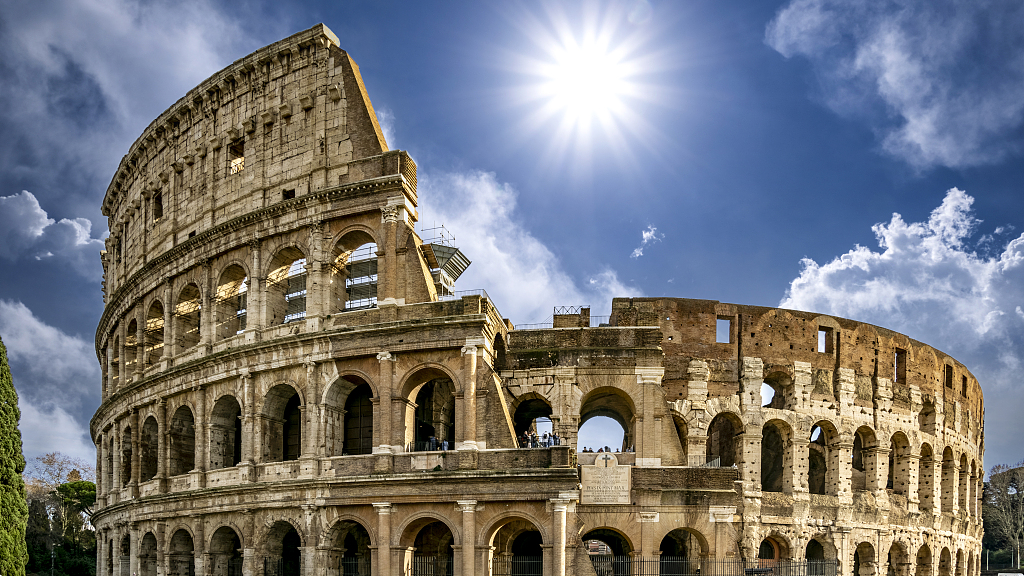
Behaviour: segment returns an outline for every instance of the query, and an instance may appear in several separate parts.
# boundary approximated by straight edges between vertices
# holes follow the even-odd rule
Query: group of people
[[[545,448],[560,445],[561,438],[555,432],[538,435],[534,430],[521,434],[518,440],[521,448]]]
[[[598,453],[613,452],[608,446],[604,446],[603,448],[599,448],[596,452]],[[584,447],[581,451],[581,453],[593,453],[595,452],[592,448]],[[630,453],[634,451],[632,447],[628,447],[623,451],[626,453]]]

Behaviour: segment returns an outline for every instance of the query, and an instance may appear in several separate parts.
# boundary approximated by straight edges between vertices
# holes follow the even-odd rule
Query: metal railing
[[[455,291],[447,295],[441,295],[437,298],[441,301],[456,300],[463,298],[461,297],[476,295],[490,300],[490,298],[486,291],[482,289]]]
[[[413,556],[412,561],[412,576],[454,576],[454,564],[452,556]]]
[[[349,557],[342,557],[339,561],[339,574],[342,576],[370,576],[371,572],[371,563],[369,558]]]
[[[515,330],[528,330],[549,329],[553,329],[553,321],[548,321],[548,322],[521,324],[514,324]],[[597,327],[608,326],[610,321],[610,316],[591,316],[590,318],[589,327]]]
[[[684,557],[667,556],[653,557],[638,557],[603,555],[591,555],[590,558],[597,576],[837,576],[838,564],[836,560],[762,560],[692,559]]]
[[[491,576],[542,576],[543,572],[543,560],[542,556],[495,556],[492,560],[492,567]]]

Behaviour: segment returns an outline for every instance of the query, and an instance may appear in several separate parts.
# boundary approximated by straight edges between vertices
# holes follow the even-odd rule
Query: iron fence
[[[492,569],[491,576],[542,576],[543,572],[543,558],[540,556],[495,556],[492,560]]]
[[[242,576],[243,558],[233,558],[227,561],[227,576]]]
[[[339,562],[339,574],[342,576],[370,576],[371,572],[371,564],[369,558],[349,557],[342,557]]]
[[[412,576],[454,576],[454,568],[453,557],[449,556],[413,556],[412,561]]]
[[[665,556],[655,557],[636,557],[605,555],[592,555],[590,558],[597,576],[837,576],[838,564],[836,560],[761,560],[691,559],[684,557]]]

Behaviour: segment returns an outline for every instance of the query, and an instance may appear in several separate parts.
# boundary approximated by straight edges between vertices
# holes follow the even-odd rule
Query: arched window
[[[247,322],[247,312],[248,278],[243,268],[238,265],[231,265],[224,270],[218,282],[216,293],[216,338],[220,340],[231,337],[243,332],[246,328]]]
[[[208,569],[211,576],[237,576],[242,574],[242,566],[243,562],[241,541],[236,531],[227,526],[222,526],[215,531],[209,545],[209,557],[212,562]]]
[[[242,434],[241,410],[239,404],[234,396],[227,395],[218,399],[214,406],[210,420],[210,440],[209,457],[211,470],[236,466],[241,460]]]
[[[144,336],[145,338],[145,366],[149,367],[153,365],[162,358],[164,345],[164,309],[161,301],[154,301],[148,309]]]
[[[194,417],[188,406],[180,406],[175,412],[171,420],[169,430],[169,474],[173,476],[187,473],[195,468],[195,438]]]
[[[919,495],[919,508],[922,512],[935,513],[934,490],[934,456],[931,446],[924,443],[921,447],[921,454],[918,461]]]
[[[156,576],[157,572],[157,543],[156,538],[152,532],[147,532],[143,537],[140,549],[139,560],[139,576]]]
[[[152,415],[146,418],[141,430],[140,441],[140,480],[144,482],[153,479],[157,472],[157,467],[159,450],[158,439],[158,425],[156,420]]]
[[[114,393],[119,389],[121,380],[120,379],[120,340],[119,336],[114,336],[113,343],[112,354],[110,364],[110,374],[112,385],[110,393]]]
[[[125,368],[126,374],[131,374],[137,366],[138,356],[137,358],[138,346],[138,322],[133,318],[129,323],[125,337]]]
[[[730,467],[737,463],[737,437],[742,431],[742,425],[733,414],[723,413],[716,416],[711,422],[708,428],[706,456],[707,462],[712,463],[718,460],[720,467]]]
[[[761,490],[768,492],[776,492],[791,491],[792,473],[792,467],[785,464],[791,460],[789,452],[786,447],[788,435],[788,428],[782,428],[783,424],[775,421],[770,421],[764,425],[762,431],[761,454]]]
[[[368,530],[356,521],[340,521],[332,528],[328,541],[333,543],[333,547],[328,553],[330,557],[328,566],[341,566],[340,576],[357,575],[366,575],[373,574],[371,557],[370,538]]]
[[[330,281],[333,304],[332,309],[336,311],[354,310],[375,307],[377,302],[378,268],[377,245],[369,234],[362,231],[353,231],[341,238],[334,248]]]
[[[278,252],[271,263],[270,271],[267,277],[267,316],[269,325],[281,324],[304,319],[306,314],[306,261],[305,256],[298,248],[288,247]]]
[[[415,450],[431,450],[454,449],[455,435],[455,406],[454,383],[448,378],[440,378],[426,382],[420,389],[416,396],[415,425]]]
[[[195,572],[195,564],[194,545],[192,536],[185,529],[179,529],[173,535],[171,539],[170,548],[169,569],[168,576],[194,576]]]
[[[454,536],[446,524],[440,521],[436,521],[423,526],[418,532],[414,541],[414,549],[412,561],[413,576],[452,576],[454,568]]]
[[[201,305],[199,288],[194,284],[188,284],[181,290],[175,309],[175,334],[178,351],[186,351],[199,343],[201,335],[200,329],[201,317]]]
[[[368,384],[364,383],[355,388],[349,395],[345,404],[345,420],[344,455],[359,455],[372,453],[373,439],[373,415],[372,392]]]
[[[301,453],[302,437],[302,419],[301,398],[294,388],[286,384],[280,384],[275,386],[268,392],[264,402],[263,436],[264,440],[264,460],[270,462],[293,460],[298,459]]]
[[[131,427],[126,427],[122,435],[121,450],[121,457],[120,476],[122,487],[128,486],[131,480],[132,472],[132,432]]]

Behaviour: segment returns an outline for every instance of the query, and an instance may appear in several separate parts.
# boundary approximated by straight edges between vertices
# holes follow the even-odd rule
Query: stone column
[[[125,339],[127,332],[126,328],[124,325],[125,318],[122,318],[121,322],[119,323],[117,331],[119,335],[118,340],[118,347],[119,367],[118,365],[119,381],[120,387],[123,388],[127,385],[127,371],[126,367],[127,361],[125,350],[126,350]]]
[[[876,447],[872,448],[865,448],[862,453],[863,458],[865,462],[865,469],[866,489],[873,492],[877,495],[886,490],[887,480],[887,465],[890,449],[881,447]]]
[[[262,243],[254,237],[248,244],[251,262],[249,281],[249,286],[247,291],[246,342],[256,341],[257,330],[267,325],[264,317],[266,280],[265,273],[262,269],[260,249]]]
[[[100,434],[96,446],[97,457],[96,460],[96,492],[97,498],[96,509],[105,507],[105,485],[104,476],[106,471],[104,466],[105,444],[106,444],[105,435]],[[97,544],[99,550],[99,541]]]
[[[139,495],[139,487],[141,460],[139,418],[137,410],[133,409],[130,416],[131,436],[131,449],[132,447],[130,484],[132,497],[136,499]]]
[[[457,504],[462,513],[463,526],[462,559],[462,576],[474,576],[476,567],[475,562],[476,535],[475,520],[475,514],[477,501],[473,500],[458,500]]]
[[[751,497],[759,497],[761,489],[761,463],[762,441],[762,428],[754,426],[744,433],[738,435],[737,439],[739,444],[736,451],[739,461],[737,462],[744,491],[744,496]]]
[[[130,569],[132,574],[138,574],[139,570],[139,556],[141,545],[141,539],[139,535],[138,523],[131,523],[128,531],[130,541],[129,550],[129,559]]]
[[[200,283],[201,287],[200,306],[200,335],[199,346],[204,347],[209,354],[211,344],[214,340],[213,336],[215,325],[215,317],[212,294],[212,267],[209,260],[203,259],[201,262],[201,270]]]
[[[552,522],[553,539],[552,560],[552,572],[553,576],[566,576],[566,516],[569,500],[565,498],[556,498],[550,500],[553,515]]]
[[[206,415],[206,399],[205,388],[199,386],[194,389],[194,398],[196,409],[196,420],[194,429],[196,437],[195,454],[194,458],[195,462],[194,470],[198,473],[198,479],[199,487],[205,487],[205,471],[207,467],[208,432],[209,426]]]
[[[257,560],[253,543],[255,539],[255,531],[254,514],[250,509],[243,512],[243,520],[241,525],[242,533],[242,541],[247,543],[248,547],[244,548],[242,553],[243,557],[242,576],[253,576],[259,572],[260,568],[257,564]]]
[[[391,503],[374,503],[372,504],[378,515],[377,556],[377,561],[374,566],[377,569],[373,572],[373,576],[391,576],[391,549],[390,545],[391,539],[390,516],[393,510]]]
[[[389,198],[389,205],[381,207],[381,220],[383,231],[383,245],[379,246],[378,259],[378,266],[384,272],[379,276],[378,289],[378,303],[394,303],[397,296],[395,289],[397,281],[397,252],[396,254],[399,213],[399,206],[390,204]]]
[[[763,362],[761,358],[743,357],[740,378],[740,408],[743,413],[752,410],[760,410],[761,406],[761,386],[764,380],[763,371]]]
[[[808,493],[808,448],[809,440],[805,437],[794,437],[791,439],[792,447],[791,466],[786,466],[786,462],[784,462],[783,479],[783,488],[784,492],[791,491],[794,493]],[[801,433],[797,431],[793,431],[794,436]],[[789,476],[789,481],[787,484],[787,476]]]
[[[852,454],[853,444],[852,440],[840,439],[833,443],[829,451],[830,456],[829,469],[834,468],[833,479],[836,485],[830,488],[839,499],[840,504],[852,504]]]
[[[169,277],[165,280],[163,289],[164,317],[164,344],[162,354],[162,360],[164,369],[170,365],[170,359],[176,351],[175,342],[175,331],[173,311],[174,311],[174,303],[172,289],[173,279]]]
[[[394,375],[396,360],[390,352],[382,351],[376,355],[379,362],[378,393],[379,397],[378,412],[375,424],[379,424],[378,445],[372,450],[376,453],[390,453],[394,451],[393,446],[404,446],[404,438],[400,440],[394,437],[393,420],[401,415],[391,413]]]
[[[969,474],[969,468],[959,469],[958,480],[958,506],[961,516],[966,517],[970,515],[969,486],[970,481]]]
[[[303,414],[303,423],[305,434],[301,441],[300,454],[305,457],[317,457],[317,448],[321,434],[320,426],[319,405],[320,394],[317,375],[317,363],[308,358],[304,363],[306,369],[307,393],[308,403],[302,408],[306,408]]]
[[[142,311],[142,318],[137,320],[136,340],[135,367],[133,374],[133,380],[140,380],[143,374],[145,365],[145,339],[146,317],[146,311]],[[140,314],[137,310],[136,315]]]
[[[106,349],[106,366],[104,373],[103,399],[105,400],[116,391],[113,381],[115,375],[115,371],[112,366],[114,354],[113,346],[109,342],[109,336],[108,338],[108,345]]]
[[[242,477],[250,481],[254,480],[255,476],[252,472],[256,450],[254,425],[255,427],[254,408],[255,404],[252,375],[247,371],[243,371],[241,375],[243,394],[242,419],[242,460],[239,464],[240,473]]]
[[[194,524],[194,533],[193,540],[195,568],[195,572],[197,576],[202,575],[208,575],[204,561],[205,557],[206,547],[204,529],[204,518],[202,514],[197,514],[193,516]]]
[[[912,513],[918,512],[920,500],[919,487],[920,454],[908,453],[906,457],[907,475],[908,484],[907,488],[908,506],[908,511]]]
[[[466,339],[466,344],[462,347],[461,352],[463,360],[462,372],[463,388],[463,405],[464,409],[462,415],[463,427],[463,438],[456,438],[455,449],[460,450],[477,450],[476,435],[476,389],[478,344],[483,344],[475,338]]]
[[[941,512],[946,513],[957,514],[957,497],[958,489],[957,482],[959,474],[957,465],[951,461],[949,467],[942,466],[942,501]],[[947,482],[949,487],[947,491],[946,487]]]
[[[166,576],[164,547],[165,539],[166,524],[162,522],[156,525],[156,530],[155,535],[157,543],[156,556],[157,576]]]
[[[162,398],[157,403],[156,408],[157,432],[157,467],[156,476],[158,480],[159,489],[162,493],[167,491],[167,466],[168,450],[166,416],[166,400]]]

